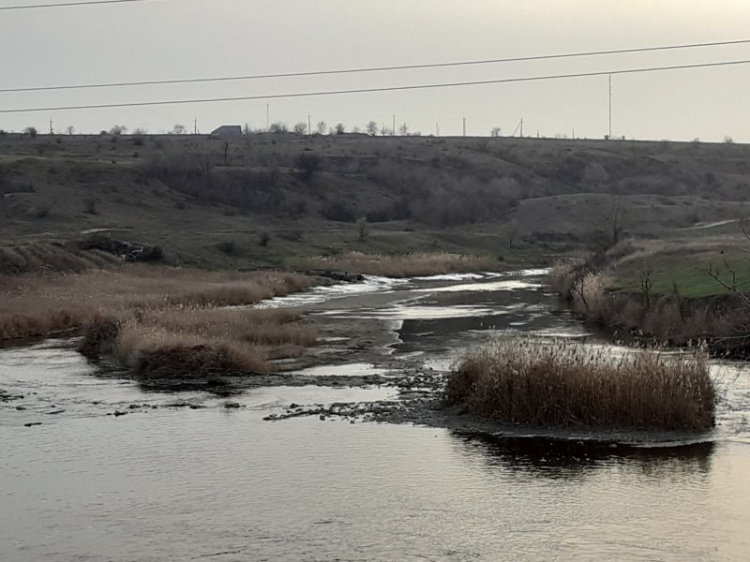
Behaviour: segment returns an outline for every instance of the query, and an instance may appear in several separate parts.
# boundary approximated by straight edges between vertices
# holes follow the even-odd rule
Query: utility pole
[[[612,92],[613,94],[612,85],[612,77],[610,74],[608,79],[609,85],[609,128],[608,139],[612,141]]]
[[[50,130],[49,128],[50,135],[52,135],[54,134],[53,127],[53,122],[51,118],[49,121]]]
[[[393,118],[393,122],[392,135],[395,135],[396,133],[396,116],[394,113]]]
[[[522,138],[524,137],[523,128],[524,122],[523,118],[521,118],[520,125],[520,138]]]
[[[197,117],[194,120],[194,135],[196,135],[198,134],[197,121],[198,123]]]
[[[463,136],[466,137],[467,135],[467,130],[466,117],[463,117]]]
[[[440,133],[439,122],[436,122],[436,136],[439,137],[440,135]]]
[[[267,131],[270,131],[270,105],[271,104],[267,103]]]

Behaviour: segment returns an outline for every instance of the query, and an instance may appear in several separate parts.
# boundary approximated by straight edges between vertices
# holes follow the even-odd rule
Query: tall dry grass
[[[281,296],[307,289],[316,282],[313,278],[295,273],[273,272],[217,272],[143,265],[133,265],[110,270],[94,270],[72,274],[0,276],[0,340],[8,340],[47,336],[81,328],[100,315],[124,319],[133,310],[168,310],[183,306],[195,308],[248,305],[276,296]]]
[[[348,252],[337,256],[308,258],[296,261],[296,265],[308,269],[340,270],[365,274],[393,277],[401,277],[426,276],[453,273],[465,273],[497,270],[500,265],[498,261],[488,257],[446,253],[414,253],[399,255],[373,254],[367,254],[359,252]]]
[[[135,313],[126,318],[117,320],[109,317],[99,317],[89,325],[80,348],[81,352],[90,357],[111,356],[122,366],[142,376],[153,377],[203,376],[208,374],[240,371],[265,373],[271,370],[268,360],[271,355],[278,358],[277,350],[282,349],[284,356],[296,356],[301,348],[314,346],[318,335],[313,328],[300,323],[299,313],[291,310],[270,310],[179,307],[174,309],[166,309]]]
[[[446,405],[463,405],[469,413],[506,423],[542,427],[584,427],[588,428],[705,430],[714,426],[716,392],[707,366],[707,356],[704,350],[696,350],[689,353],[671,354],[654,351],[633,351],[619,357],[565,341],[543,342],[526,339],[507,339],[467,354],[450,377],[445,396]]]

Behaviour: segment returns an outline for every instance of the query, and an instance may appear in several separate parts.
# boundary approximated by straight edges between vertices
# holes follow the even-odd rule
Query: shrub
[[[99,200],[96,196],[92,195],[83,198],[83,212],[87,214],[94,215],[98,214],[98,208]]]
[[[302,178],[306,180],[311,179],[316,172],[320,170],[322,162],[321,156],[311,152],[302,152],[295,157],[294,161],[294,165],[301,173]]]
[[[237,245],[235,241],[229,240],[224,240],[216,244],[216,248],[221,252],[228,255],[236,255],[237,251]]]
[[[573,427],[635,429],[706,430],[715,425],[716,392],[708,368],[706,353],[702,349],[680,354],[670,354],[657,351],[633,351],[619,357],[603,350],[598,352],[578,344],[561,341],[550,342],[510,339],[498,341],[490,346],[468,353],[450,377],[445,393],[445,404],[451,406],[460,405],[471,414],[505,423],[542,427]]]

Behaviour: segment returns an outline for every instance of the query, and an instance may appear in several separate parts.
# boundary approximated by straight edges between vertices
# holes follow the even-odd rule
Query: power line
[[[85,1],[54,3],[4,6],[0,6],[0,11],[16,10],[39,9],[56,8],[75,7],[95,5],[130,3],[156,1],[154,0],[85,0]]]
[[[525,62],[543,60],[651,52],[746,44],[750,43],[750,39],[637,48],[581,52],[480,60],[402,65],[312,71],[217,77],[137,81],[31,87],[0,88],[0,93],[6,93],[82,89],[95,89],[123,87],[218,82],[243,81],[283,78],[362,73],[370,73],[391,71],[472,66],[517,62]],[[144,1],[142,0],[120,0],[124,1]]]
[[[90,109],[98,109],[171,105],[201,103],[210,103],[275,99],[356,94],[459,87],[528,82],[625,74],[646,73],[680,70],[735,66],[750,64],[750,59],[706,63],[598,71],[591,72],[512,78],[413,85],[390,86],[386,87],[287,93],[231,97],[223,97],[177,100],[159,100],[155,101],[44,107],[9,109],[0,109],[0,114],[40,112],[45,111],[60,111]]]

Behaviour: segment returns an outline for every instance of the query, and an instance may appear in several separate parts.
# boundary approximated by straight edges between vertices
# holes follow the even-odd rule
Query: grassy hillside
[[[730,144],[483,138],[382,137],[348,135],[303,137],[291,134],[260,134],[225,140],[196,136],[37,136],[0,134],[0,226],[3,245],[67,242],[102,232],[118,239],[161,246],[174,262],[213,268],[282,265],[300,257],[335,254],[349,249],[370,253],[451,251],[484,255],[512,265],[548,261],[560,253],[600,247],[626,235],[648,238],[705,238],[718,229],[737,230],[735,221],[750,213],[750,146]]]

